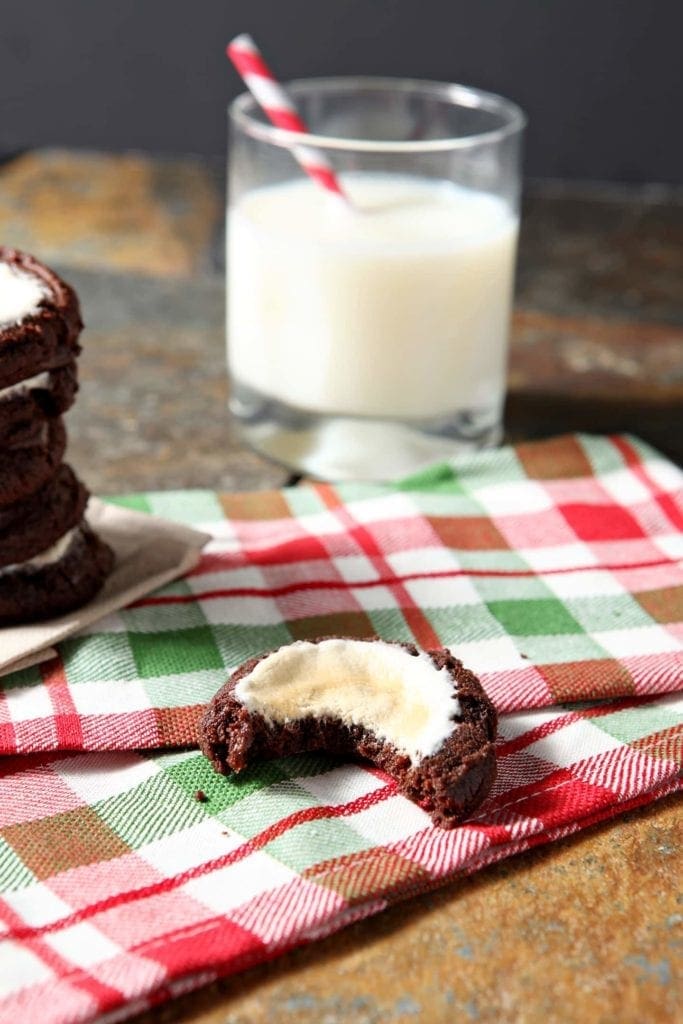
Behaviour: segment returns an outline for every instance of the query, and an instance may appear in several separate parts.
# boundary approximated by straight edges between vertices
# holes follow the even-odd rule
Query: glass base
[[[296,472],[323,480],[391,481],[406,476],[458,454],[497,445],[502,437],[501,404],[482,409],[460,410],[434,419],[408,421],[320,414],[292,407],[232,380],[230,408],[239,426],[243,439],[258,452]]]

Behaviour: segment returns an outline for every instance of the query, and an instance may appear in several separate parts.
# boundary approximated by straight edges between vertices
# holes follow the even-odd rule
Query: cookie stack
[[[101,587],[114,562],[112,550],[87,526],[84,515],[89,493],[64,460],[66,437],[62,414],[73,404],[78,387],[76,359],[80,351],[78,340],[82,327],[78,298],[72,288],[32,256],[0,246],[0,625],[46,619],[67,612],[89,601]]]

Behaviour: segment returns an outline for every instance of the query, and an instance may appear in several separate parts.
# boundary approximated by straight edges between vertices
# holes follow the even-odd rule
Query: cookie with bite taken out
[[[213,697],[200,724],[199,745],[219,773],[239,772],[256,761],[315,750],[345,757],[367,759],[393,777],[402,793],[426,810],[436,824],[449,829],[467,817],[487,796],[495,778],[496,712],[476,677],[445,648],[422,652],[412,645],[331,636],[314,642],[299,641],[245,662]]]

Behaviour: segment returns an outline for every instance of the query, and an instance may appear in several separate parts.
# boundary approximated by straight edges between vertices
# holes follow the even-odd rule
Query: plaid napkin
[[[625,810],[646,804],[678,788],[683,757],[683,698],[675,697],[608,702],[582,709],[558,708],[503,716],[498,746],[499,774],[493,794],[471,820],[453,831],[437,830],[421,810],[398,795],[389,778],[359,766],[337,765],[318,755],[286,758],[230,779],[217,776],[199,753],[143,754],[129,752],[35,755],[0,760],[0,1020],[9,1023],[38,1020],[47,1024],[87,1021],[113,1010],[119,1020],[181,992],[268,959],[296,945],[321,938],[400,899],[437,885],[457,872],[471,872],[504,857],[566,835]],[[209,798],[204,803],[195,798],[199,789]]]
[[[683,695],[683,681],[681,473],[635,439],[574,437],[480,455],[411,480],[399,488],[314,486],[266,495],[222,497],[203,492],[136,497],[127,503],[198,522],[216,537],[194,574],[60,645],[59,660],[2,679],[3,750],[35,752],[0,759],[0,1021],[85,1022],[105,1013],[119,1018],[323,936],[449,878],[644,804],[680,788],[683,759]],[[480,675],[501,710],[498,744],[499,774],[492,795],[470,820],[453,831],[440,830],[379,771],[310,754],[263,764],[237,777],[220,778],[194,749],[160,752],[125,749],[192,743],[198,707],[243,657],[294,638],[341,632],[453,645]]]
[[[191,575],[86,628],[80,635],[59,644],[60,658],[6,677],[0,684],[0,753],[55,750],[134,749],[194,744],[200,709],[235,667],[249,657],[293,640],[337,633],[416,642],[423,648],[449,644],[478,676],[501,712],[537,708],[564,701],[664,693],[681,688],[683,658],[683,474],[646,445],[628,438],[569,437],[476,455],[435,469],[398,487],[316,485],[245,495],[216,495],[211,492],[167,492],[129,498],[128,505],[200,526],[214,537]]]

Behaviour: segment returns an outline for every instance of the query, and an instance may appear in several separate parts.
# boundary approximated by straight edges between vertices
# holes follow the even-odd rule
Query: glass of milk
[[[249,94],[241,95],[230,107],[227,347],[232,410],[245,438],[255,449],[297,471],[324,479],[392,480],[460,452],[496,444],[501,439],[510,315],[518,230],[521,138],[526,120],[518,106],[498,96],[458,85],[379,78],[327,78],[292,82],[287,88],[312,133],[304,136],[272,127]],[[323,150],[351,203],[347,204],[307,177],[291,151],[296,144]]]

